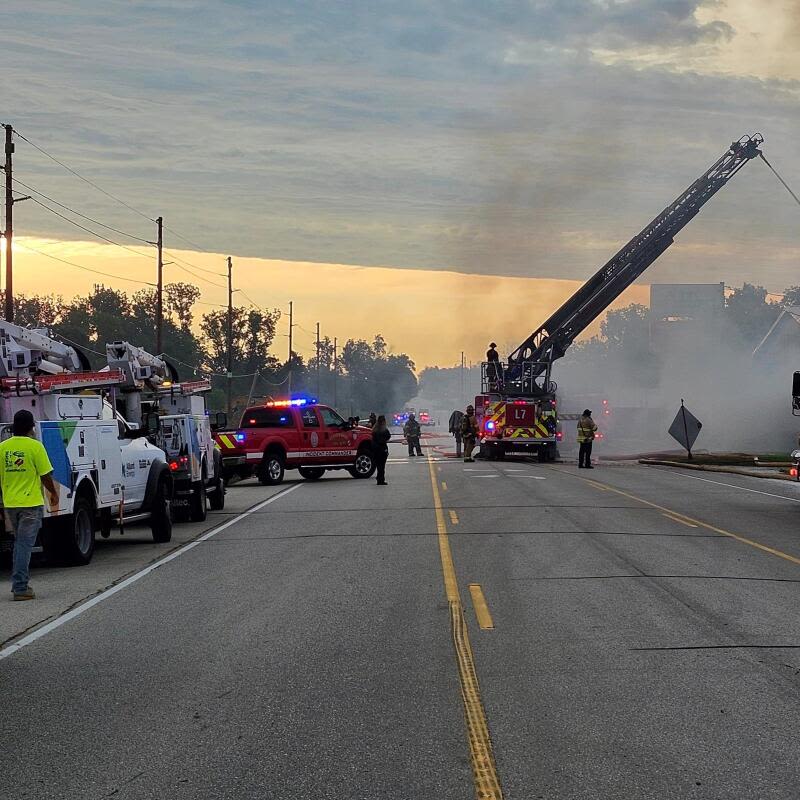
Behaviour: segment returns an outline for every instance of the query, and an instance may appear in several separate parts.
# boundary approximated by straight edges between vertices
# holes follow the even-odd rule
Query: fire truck
[[[171,505],[173,479],[164,452],[147,439],[148,430],[128,421],[114,409],[113,395],[126,381],[121,369],[92,370],[87,358],[80,350],[50,337],[46,330],[29,330],[0,319],[0,439],[11,437],[11,423],[16,412],[27,408],[36,420],[35,435],[43,443],[53,467],[53,476],[60,499],[56,511],[45,507],[42,531],[37,544],[48,556],[72,564],[88,564],[93,554],[96,530],[108,537],[115,525],[122,531],[127,523],[149,519],[154,542],[167,542],[172,538]],[[10,546],[10,537],[3,527],[0,539],[4,550]]]
[[[125,341],[115,341],[106,345],[107,368],[123,373],[124,380],[118,391],[118,403],[126,418],[148,429],[152,441],[165,452],[174,483],[172,507],[176,520],[205,521],[209,508],[222,511],[225,500],[225,485],[223,480],[221,455],[214,442],[204,396],[212,387],[208,379],[180,382],[175,368],[165,360]],[[217,419],[218,424],[225,425],[227,420]]]
[[[489,459],[502,458],[509,453],[535,453],[541,462],[555,459],[561,432],[558,418],[557,385],[551,378],[553,362],[564,356],[571,343],[615,300],[673,243],[675,237],[694,217],[708,200],[749,161],[761,155],[762,135],[754,134],[733,142],[726,152],[672,203],[626,244],[511,354],[506,362],[484,362],[481,373],[481,394],[475,397],[475,410],[480,433],[481,455]]]

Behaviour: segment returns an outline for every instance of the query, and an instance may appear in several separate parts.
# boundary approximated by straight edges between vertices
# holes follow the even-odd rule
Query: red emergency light
[[[170,471],[176,471],[182,467],[185,467],[188,463],[188,456],[180,456],[178,459],[174,460],[169,463],[169,467]]]

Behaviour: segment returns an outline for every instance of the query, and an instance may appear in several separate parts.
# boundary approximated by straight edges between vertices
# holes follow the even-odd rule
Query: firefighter
[[[578,467],[592,469],[591,460],[592,445],[597,427],[591,416],[591,410],[586,409],[578,422],[577,429],[577,440],[579,444],[579,462]]]
[[[377,417],[375,413],[376,412],[371,412],[368,419],[370,423],[368,423],[370,428],[374,428],[377,421]]]
[[[450,417],[448,431],[454,436],[456,445],[456,457],[459,458],[462,456],[462,431],[461,426],[464,415],[460,410],[454,410]]]
[[[420,444],[421,427],[415,418],[414,413],[410,413],[408,419],[403,428],[403,432],[408,444],[408,454],[410,457],[415,456],[423,456]]]
[[[486,354],[487,367],[486,372],[487,379],[491,387],[496,389],[500,376],[500,372],[499,355],[496,349],[496,343],[492,342]]]
[[[461,429],[464,446],[464,462],[474,462],[474,458],[472,458],[472,453],[477,441],[478,433],[478,426],[473,405],[469,405],[466,409],[466,415],[462,418]]]
[[[372,428],[372,442],[373,456],[376,466],[376,479],[377,485],[385,486],[387,483],[385,479],[385,467],[388,456],[388,445],[391,435],[386,423],[385,415],[381,415],[376,418],[376,421]]]

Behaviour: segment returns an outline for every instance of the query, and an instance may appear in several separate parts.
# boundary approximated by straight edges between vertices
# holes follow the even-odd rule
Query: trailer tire
[[[172,540],[171,500],[168,482],[163,476],[159,481],[153,499],[150,514],[150,522],[153,541],[159,543],[166,543]]]
[[[201,479],[193,484],[192,493],[190,503],[189,517],[192,522],[202,522],[206,520],[208,512],[208,498],[206,489],[205,480]]]
[[[80,494],[75,501],[72,514],[68,515],[43,537],[46,551],[54,554],[59,561],[73,566],[86,565],[91,561],[95,544],[95,505],[92,499],[85,494]]]

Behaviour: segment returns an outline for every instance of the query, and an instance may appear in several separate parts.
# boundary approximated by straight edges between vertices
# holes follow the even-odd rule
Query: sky
[[[766,155],[796,190],[800,185],[800,5],[794,0],[552,0],[356,2],[21,2],[5,0],[0,28],[0,63],[4,76],[3,122],[126,204],[122,204],[66,171],[22,139],[17,142],[14,173],[19,180],[94,221],[75,217],[60,206],[51,207],[96,232],[130,246],[155,237],[154,216],[164,216],[166,245],[185,261],[168,267],[167,280],[188,279],[187,264],[223,271],[225,254],[235,256],[237,283],[260,306],[285,308],[293,298],[307,327],[363,337],[379,330],[420,364],[456,362],[463,348],[476,360],[489,338],[515,345],[547,316],[570,282],[587,278],[742,135],[761,131]],[[775,292],[799,282],[800,210],[761,161],[749,164],[706,207],[643,279],[649,282],[758,283]],[[15,208],[15,232],[33,248],[95,266],[98,251],[108,272],[152,282],[153,262],[119,249],[92,250],[87,233],[29,200]],[[65,295],[86,291],[97,276],[28,251],[16,255],[19,288],[66,283]],[[205,303],[225,302],[219,278],[201,272]]]

